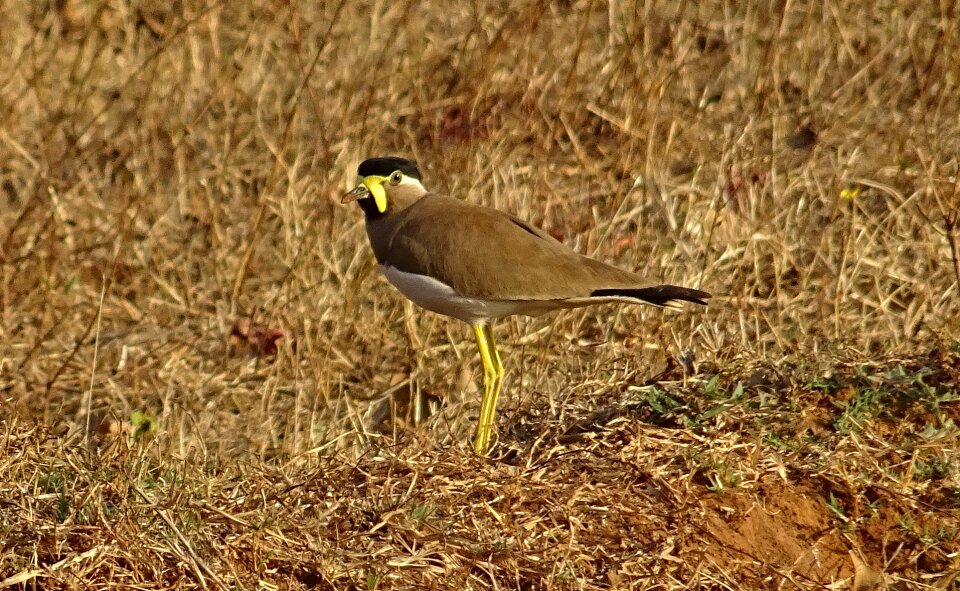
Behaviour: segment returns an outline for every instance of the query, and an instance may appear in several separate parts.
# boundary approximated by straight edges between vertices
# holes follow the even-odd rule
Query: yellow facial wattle
[[[382,184],[387,177],[372,176],[368,176],[362,179],[362,183],[369,191],[373,197],[378,210],[381,214],[387,211],[387,200],[385,190]]]

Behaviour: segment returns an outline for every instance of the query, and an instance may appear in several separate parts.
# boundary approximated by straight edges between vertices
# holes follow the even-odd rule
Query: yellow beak
[[[377,208],[380,213],[384,213],[387,208],[387,202],[385,190],[382,185],[386,177],[375,176],[371,175],[363,178],[360,184],[342,197],[341,203],[347,203],[365,198],[369,195],[373,196]]]

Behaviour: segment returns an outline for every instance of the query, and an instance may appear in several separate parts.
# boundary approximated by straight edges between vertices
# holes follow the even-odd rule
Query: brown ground
[[[960,34],[953,4],[626,2],[390,3],[66,1],[5,3],[0,11],[0,588],[641,589],[957,589],[960,570],[960,271],[958,174],[960,146]],[[610,306],[501,323],[497,328],[508,371],[494,452],[482,459],[469,449],[481,372],[468,328],[414,309],[376,276],[357,209],[338,205],[361,158],[391,152],[419,159],[429,187],[516,213],[583,252],[665,281],[699,287],[717,294],[706,309],[662,311]]]

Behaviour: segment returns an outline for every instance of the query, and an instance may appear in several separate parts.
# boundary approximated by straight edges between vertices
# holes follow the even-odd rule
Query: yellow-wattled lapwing
[[[636,274],[578,254],[543,231],[507,213],[426,190],[416,163],[400,157],[381,157],[366,160],[358,166],[358,185],[343,197],[342,202],[356,201],[364,212],[368,238],[383,274],[400,292],[422,308],[462,320],[472,325],[484,368],[484,389],[475,440],[476,452],[487,452],[504,371],[495,344],[490,322],[516,314],[533,316],[559,309],[614,302],[663,306],[682,300],[704,305],[710,294],[700,290],[651,282]]]

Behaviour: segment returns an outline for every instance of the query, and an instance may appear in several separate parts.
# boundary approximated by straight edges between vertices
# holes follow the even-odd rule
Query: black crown
[[[383,176],[388,176],[395,171],[399,170],[405,175],[420,180],[421,176],[416,162],[411,160],[399,157],[378,157],[365,160],[358,166],[358,175],[364,177],[372,175]]]

